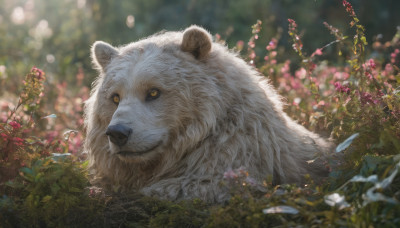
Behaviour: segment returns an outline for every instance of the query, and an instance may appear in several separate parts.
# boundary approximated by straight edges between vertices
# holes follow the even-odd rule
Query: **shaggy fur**
[[[227,190],[220,183],[223,179],[224,172],[241,167],[247,170],[251,177],[258,181],[262,181],[269,175],[273,176],[275,183],[302,183],[305,174],[317,177],[325,175],[327,170],[316,164],[309,164],[305,162],[316,157],[318,153],[328,153],[331,144],[293,121],[283,112],[281,99],[266,78],[262,76],[236,55],[220,44],[212,43],[210,34],[203,29],[196,26],[191,26],[183,32],[166,32],[117,48],[103,42],[96,42],[92,49],[92,59],[100,74],[94,83],[90,99],[86,102],[85,113],[85,120],[87,131],[85,150],[89,155],[90,166],[97,181],[105,186],[118,187],[123,190],[132,190],[172,200],[198,198],[211,202],[220,202],[228,198]],[[121,124],[132,129],[127,143],[121,146],[113,144],[105,133],[108,126]],[[149,92],[156,88],[160,93],[158,99],[148,100]],[[117,104],[112,100],[117,93],[121,101]]]

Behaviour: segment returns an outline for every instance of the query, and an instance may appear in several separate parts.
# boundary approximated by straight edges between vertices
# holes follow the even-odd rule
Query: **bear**
[[[88,155],[89,165],[93,183],[99,184],[106,189],[139,192],[143,194],[169,200],[181,200],[198,198],[207,202],[214,203],[223,202],[230,198],[228,186],[222,184],[226,171],[240,169],[246,170],[252,179],[261,184],[269,175],[275,184],[290,183],[304,183],[306,173],[318,180],[328,173],[322,162],[307,162],[317,157],[327,155],[333,147],[331,142],[308,130],[287,116],[284,111],[282,99],[266,77],[224,45],[213,41],[210,33],[200,26],[193,25],[182,31],[176,32],[162,32],[118,48],[99,40],[94,43],[91,50],[92,61],[99,74],[93,84],[90,98],[85,102],[84,114],[86,133],[84,150]]]

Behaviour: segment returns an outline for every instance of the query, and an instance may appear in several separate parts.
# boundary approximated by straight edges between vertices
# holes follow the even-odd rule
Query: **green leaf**
[[[69,192],[73,192],[78,193],[82,192],[84,190],[74,187],[70,187],[69,190]]]
[[[41,180],[41,178],[45,175],[43,173],[39,173],[35,176],[34,181],[36,182],[40,182]]]
[[[342,151],[346,149],[353,141],[353,140],[359,136],[359,133],[356,133],[354,134],[348,138],[343,142],[341,143],[336,147],[336,151],[337,153]]]
[[[367,37],[363,36],[359,39],[364,43],[362,44],[367,45],[368,44],[366,40],[366,38]]]
[[[51,191],[53,195],[57,193],[61,188],[58,184],[55,183],[51,185]]]
[[[25,174],[32,175],[33,175],[33,170],[27,167],[24,167],[19,170]]]
[[[349,207],[350,207],[350,205],[345,199],[345,197],[337,193],[335,193],[328,195],[324,196],[324,202],[330,206],[335,206],[339,208],[339,210]]]
[[[42,201],[44,203],[46,203],[52,199],[52,196],[48,195],[44,197],[43,196]]]
[[[85,169],[88,167],[89,163],[89,161],[88,160],[84,161],[82,164],[81,162],[81,167]]]
[[[50,115],[40,118],[42,119],[51,118],[55,118],[58,116],[55,114],[50,114]]]
[[[277,213],[282,214],[280,213],[287,214],[297,214],[300,212],[297,209],[289,206],[281,205],[283,206],[278,206],[272,207],[265,209],[263,209],[263,213],[266,214],[275,214]]]
[[[373,173],[375,173],[376,170],[379,164],[383,163],[383,162],[388,159],[382,157],[376,156],[365,156],[364,159],[362,167],[360,171],[360,174],[364,176],[368,176]]]

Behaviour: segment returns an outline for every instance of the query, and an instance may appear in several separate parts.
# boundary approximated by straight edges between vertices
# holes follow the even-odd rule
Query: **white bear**
[[[300,183],[304,181],[304,175],[308,174],[317,178],[326,174],[327,170],[320,164],[308,164],[307,161],[315,158],[320,153],[327,153],[332,146],[330,142],[309,131],[288,117],[282,109],[282,102],[280,97],[265,77],[224,46],[212,41],[211,35],[205,30],[197,26],[192,26],[181,32],[166,32],[117,48],[100,41],[95,42],[92,48],[92,59],[100,75],[94,83],[91,95],[85,106],[85,121],[87,132],[85,151],[89,154],[90,166],[97,182],[109,187],[119,188],[126,191],[139,191],[147,195],[173,200],[199,198],[209,202],[220,202],[229,198],[228,190],[220,184],[226,171],[243,167],[255,181],[261,182],[269,175],[273,177],[274,183]]]

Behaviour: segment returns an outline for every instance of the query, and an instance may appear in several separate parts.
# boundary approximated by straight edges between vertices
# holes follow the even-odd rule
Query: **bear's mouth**
[[[148,149],[141,151],[135,151],[123,150],[116,153],[118,155],[125,157],[136,156],[140,156],[149,152],[150,152],[158,147],[161,143],[160,141],[159,143],[158,143],[154,146]]]

